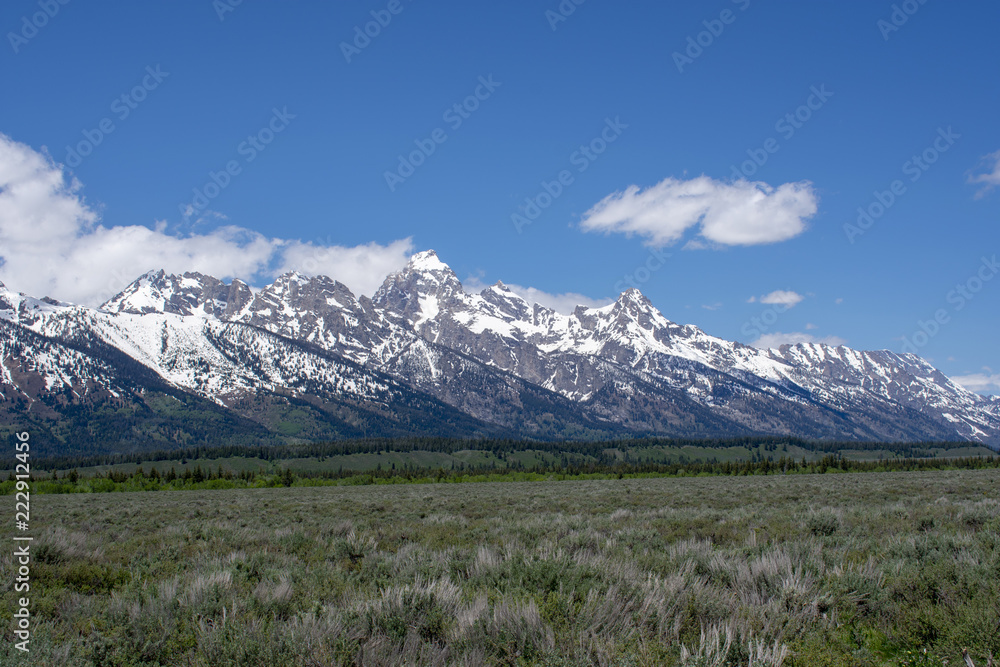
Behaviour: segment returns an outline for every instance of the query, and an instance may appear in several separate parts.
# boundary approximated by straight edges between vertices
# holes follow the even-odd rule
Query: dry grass
[[[32,597],[36,616],[31,665],[685,665],[925,665],[958,664],[965,645],[976,660],[1000,651],[1000,470],[947,472],[410,486],[337,487],[36,497],[32,519],[38,530]],[[9,627],[15,597],[9,577],[0,584],[0,619]],[[27,664],[6,643],[0,649],[1,664]],[[0,554],[0,570],[12,572],[13,560]]]

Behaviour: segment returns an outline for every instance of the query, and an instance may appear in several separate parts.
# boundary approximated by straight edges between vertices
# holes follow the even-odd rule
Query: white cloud
[[[546,292],[538,289],[504,282],[506,287],[529,303],[535,303],[551,309],[562,314],[571,314],[579,304],[589,308],[602,307],[614,303],[614,299],[594,299],[581,294],[572,292],[557,294]],[[470,277],[463,281],[463,286],[468,293],[478,293],[490,286],[477,277]]]
[[[289,270],[296,270],[309,275],[327,275],[345,284],[356,294],[372,295],[382,283],[387,275],[402,268],[407,262],[414,249],[412,240],[408,238],[389,243],[385,246],[373,243],[351,247],[305,243],[298,241],[288,241],[281,254],[282,263],[274,273],[279,274]]]
[[[805,326],[806,330],[814,330],[818,328],[818,326],[812,323],[807,323]]]
[[[958,384],[971,391],[982,393],[990,393],[1000,391],[1000,374],[977,373],[963,376],[952,376],[950,379]]]
[[[716,303],[704,305],[700,306],[704,309],[711,311],[717,310],[722,307],[723,304],[720,302],[716,302]]]
[[[292,268],[311,274],[328,273],[360,294],[372,293],[387,273],[402,267],[413,248],[409,238],[383,246],[374,243],[351,248],[266,237],[256,232],[233,225],[221,226],[207,233],[170,234],[164,221],[151,228],[141,225],[103,227],[99,214],[80,196],[81,183],[67,177],[62,168],[37,151],[0,133],[0,278],[8,287],[36,296],[45,296],[95,306],[114,295],[140,274],[155,268],[172,272],[197,271],[221,278],[239,277],[251,283],[258,278],[267,279]]]
[[[986,166],[987,172],[976,174],[971,174],[968,179],[969,184],[983,184],[983,187],[978,190],[975,195],[976,199],[982,198],[994,188],[1000,185],[1000,151],[983,156],[981,162]]]
[[[764,304],[775,305],[782,305],[788,308],[793,307],[802,301],[804,297],[794,291],[782,290],[777,290],[760,297],[760,302]]]
[[[788,333],[774,332],[772,333],[764,334],[757,340],[751,343],[752,346],[763,349],[777,348],[785,344],[811,343],[822,344],[832,346],[838,346],[846,344],[845,340],[836,336],[829,336],[818,338],[810,334],[802,332],[794,332]]]
[[[692,227],[700,226],[699,233],[704,241],[727,246],[764,244],[788,240],[805,231],[805,222],[817,212],[818,199],[810,182],[786,183],[775,188],[765,183],[741,180],[729,183],[703,176],[688,180],[668,178],[644,190],[634,185],[606,197],[585,213],[581,226],[583,230],[637,234],[645,238],[649,245],[664,246],[677,242]],[[695,247],[706,247],[701,240],[696,240]]]

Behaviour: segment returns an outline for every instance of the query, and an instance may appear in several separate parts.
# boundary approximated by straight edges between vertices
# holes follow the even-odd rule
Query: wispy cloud
[[[788,240],[802,233],[807,220],[817,212],[818,198],[809,182],[787,183],[774,188],[766,183],[741,180],[733,182],[718,181],[704,175],[688,180],[668,178],[651,187],[644,189],[634,185],[606,197],[586,212],[580,226],[584,231],[613,232],[640,235],[649,245],[663,246],[678,242],[690,228],[698,228],[699,239],[692,239],[694,247],[757,245]]]
[[[994,374],[987,372],[958,376],[952,376],[951,379],[958,384],[973,392],[986,393],[991,393],[1000,391],[1000,374]]]
[[[535,303],[551,309],[562,314],[571,314],[580,305],[590,308],[602,307],[611,304],[615,300],[608,298],[593,298],[577,293],[570,292],[564,293],[551,293],[532,287],[528,287],[504,282],[506,287],[529,303]],[[468,277],[463,282],[463,288],[470,293],[478,293],[490,286],[481,281],[481,277]]]
[[[981,159],[981,163],[986,169],[978,174],[970,174],[968,180],[970,184],[980,184],[983,186],[975,193],[975,198],[978,199],[983,197],[1000,184],[1000,151],[986,155]]]
[[[782,305],[788,308],[793,307],[802,301],[804,297],[796,292],[787,290],[777,290],[760,297],[760,302],[764,304],[773,305]]]
[[[752,346],[763,349],[777,348],[786,344],[811,343],[822,344],[832,346],[838,346],[846,344],[846,340],[836,336],[829,336],[818,338],[809,333],[801,332],[792,332],[788,333],[778,332],[774,332],[761,335],[759,339],[751,343]]]
[[[169,272],[199,271],[221,278],[239,277],[249,282],[272,278],[285,270],[296,269],[308,274],[329,274],[360,294],[372,294],[386,274],[403,266],[414,247],[410,239],[397,240],[387,245],[371,244],[351,247],[267,237],[239,226],[225,225],[203,233],[171,233],[164,221],[149,227],[142,225],[107,227],[100,224],[100,214],[81,196],[82,185],[46,156],[0,133],[0,278],[8,287],[37,296],[47,295],[73,302],[96,306],[116,293],[135,278],[150,269],[164,269]]]

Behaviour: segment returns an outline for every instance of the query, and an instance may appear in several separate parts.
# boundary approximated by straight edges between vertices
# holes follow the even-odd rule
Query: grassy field
[[[1000,653],[1000,469],[963,471],[440,485],[295,488],[122,494],[45,495],[33,497],[32,653],[26,660],[5,640],[0,647],[2,665],[749,665],[959,665],[963,646],[981,666],[988,652]],[[0,554],[0,619],[8,639],[15,603],[12,548]]]

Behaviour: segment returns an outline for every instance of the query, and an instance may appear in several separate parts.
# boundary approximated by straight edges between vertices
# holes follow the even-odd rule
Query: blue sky
[[[1000,6],[984,2],[773,2],[721,0],[689,3],[531,2],[242,2],[202,0],[126,4],[11,0],[0,7],[0,65],[6,92],[0,110],[0,280],[15,289],[93,304],[147,269],[198,270],[262,284],[285,268],[332,275],[359,291],[369,291],[412,252],[432,247],[470,285],[502,280],[547,304],[604,303],[633,281],[667,317],[728,339],[765,345],[790,340],[842,341],[854,348],[917,352],[976,390],[994,394],[1000,387],[1000,355],[996,347],[1000,291],[994,257],[1000,250],[1000,142],[997,26]],[[877,215],[857,225],[859,207]]]

